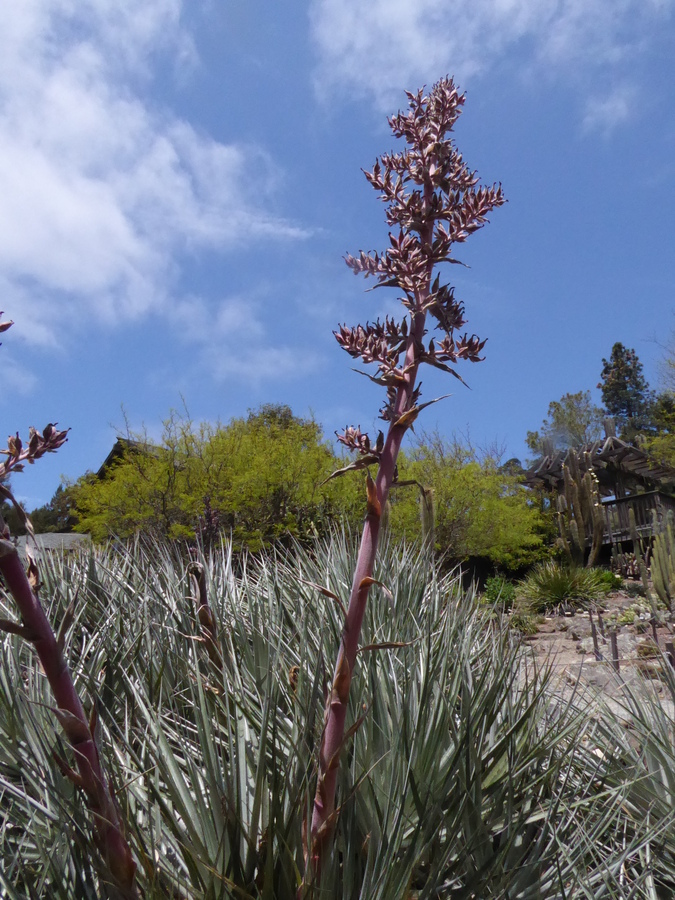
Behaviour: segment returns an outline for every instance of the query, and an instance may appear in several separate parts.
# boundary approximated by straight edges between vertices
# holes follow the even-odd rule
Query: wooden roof
[[[154,451],[152,445],[131,438],[121,437],[118,436],[111,450],[106,458],[97,471],[96,474],[99,478],[103,478],[114,463],[119,460],[122,460],[129,451],[134,452],[143,452],[148,453]]]
[[[675,490],[675,468],[661,464],[644,451],[627,443],[614,435],[582,446],[572,451],[558,450],[544,456],[524,472],[524,483],[528,486],[557,491],[562,490],[563,482],[562,468],[568,452],[575,452],[580,456],[586,453],[590,453],[594,472],[598,479],[601,496],[615,495],[618,479],[627,491],[633,491],[637,488],[651,490],[658,489]]]
[[[37,534],[33,537],[21,536],[17,537],[17,548],[21,556],[25,558],[27,554],[26,545],[30,546],[34,555],[40,556],[47,552],[60,551],[71,551],[89,547],[92,541],[88,534],[72,533],[56,533],[43,533]]]

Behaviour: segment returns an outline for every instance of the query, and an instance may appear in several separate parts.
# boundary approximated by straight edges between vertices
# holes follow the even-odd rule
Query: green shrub
[[[636,648],[637,655],[639,659],[654,659],[660,657],[660,651],[658,646],[651,640],[646,641],[638,644]]]
[[[506,610],[510,609],[513,605],[515,599],[516,593],[515,585],[511,582],[501,575],[494,575],[486,580],[483,594],[483,598],[493,604],[498,604]]]
[[[602,584],[606,593],[621,589],[623,585],[623,578],[618,574],[613,572],[608,569],[593,569],[597,574],[598,581]]]
[[[435,434],[424,434],[415,448],[399,457],[399,481],[413,480],[433,490],[434,506],[434,531],[436,548],[456,561],[474,557],[489,559],[493,566],[509,571],[521,569],[541,559],[544,552],[545,518],[515,477],[504,472],[494,458],[479,459],[474,450],[455,442],[449,442]],[[394,534],[408,540],[418,539],[420,532],[419,491],[409,487],[395,491],[391,497],[390,526]]]
[[[564,604],[568,606],[586,608],[591,602],[600,598],[606,593],[606,581],[601,570],[573,567],[553,560],[549,560],[534,567],[528,575],[519,585],[517,589],[518,597],[526,601],[533,611],[542,612],[556,608]]]
[[[541,616],[534,614],[530,606],[520,601],[514,608],[509,618],[509,623],[510,627],[525,636],[530,636],[536,634],[541,620]]]
[[[316,534],[325,535],[336,522],[359,522],[362,516],[362,491],[359,484],[343,478],[318,487],[341,463],[323,437],[321,428],[315,420],[296,417],[288,406],[265,404],[245,418],[234,418],[226,424],[193,423],[189,417],[173,412],[165,422],[161,442],[152,445],[142,433],[123,441],[124,454],[99,477],[89,474],[68,488],[68,497],[78,520],[76,530],[90,534],[95,542],[104,542],[112,536],[127,540],[138,534],[163,539],[193,538],[196,532],[232,534],[236,545],[255,551],[278,543],[311,540]]]

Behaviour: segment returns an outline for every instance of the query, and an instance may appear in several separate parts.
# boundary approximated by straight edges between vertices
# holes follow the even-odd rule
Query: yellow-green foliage
[[[156,447],[142,441],[138,449],[132,449],[102,478],[87,476],[74,488],[79,531],[89,532],[96,541],[114,536],[125,538],[140,532],[159,537],[193,537],[206,502],[217,515],[220,527],[233,535],[236,544],[255,550],[287,535],[301,540],[326,531],[331,523],[361,516],[363,488],[361,479],[338,479],[320,487],[321,483],[340,463],[323,437],[320,426],[313,420],[294,417],[288,407],[266,406],[246,418],[234,419],[226,425],[195,424],[174,415],[166,422],[162,442]]]
[[[675,467],[675,391],[670,390],[663,393],[658,396],[653,408],[653,419],[654,431],[646,436],[644,442],[646,450],[662,463]],[[671,371],[675,372],[675,367],[671,356],[670,363],[672,367]]]
[[[493,459],[481,459],[471,450],[433,436],[426,439],[411,454],[399,456],[399,481],[414,480],[424,487],[433,489],[434,513],[434,541],[437,549],[458,560],[470,557],[485,557],[504,569],[513,569],[532,563],[542,555],[544,522],[540,511],[516,478],[501,471]],[[421,531],[420,516],[421,492],[416,486],[395,488],[391,498],[390,526],[394,535],[418,540]]]
[[[161,442],[155,445],[141,439],[101,478],[89,474],[69,489],[78,517],[77,531],[88,532],[98,542],[113,536],[125,539],[139,533],[165,538],[193,537],[205,507],[205,497],[225,534],[232,532],[236,546],[257,550],[292,535],[300,541],[325,532],[335,522],[358,525],[363,514],[364,480],[361,472],[322,483],[333,471],[345,464],[332,451],[316,422],[295,417],[287,407],[264,407],[244,418],[233,419],[226,425],[197,425],[174,414],[166,423]],[[473,452],[433,436],[407,457],[399,457],[399,480],[414,479],[427,490],[427,500],[433,500],[434,523],[429,522],[430,503],[424,523],[420,515],[421,490],[413,485],[392,490],[390,528],[395,537],[418,541],[433,530],[436,548],[458,559],[474,556],[487,557],[502,568],[515,568],[533,562],[542,552],[542,514],[513,476],[500,472],[493,460],[478,460]]]

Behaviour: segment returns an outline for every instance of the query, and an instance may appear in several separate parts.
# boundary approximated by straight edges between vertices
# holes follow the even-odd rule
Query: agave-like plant
[[[669,659],[663,654],[651,662],[647,678],[628,681],[617,675],[612,707],[598,698],[602,714],[597,716],[597,728],[603,743],[611,748],[611,765],[606,776],[606,784],[610,789],[623,783],[626,836],[641,834],[640,852],[630,863],[643,869],[647,896],[652,900],[666,900],[675,894],[675,672]],[[626,779],[626,772],[632,772],[632,778]]]
[[[340,777],[341,814],[319,880],[303,887],[303,832],[316,774],[308,760],[321,732],[324,698],[330,678],[324,658],[343,627],[338,598],[349,582],[357,551],[348,539],[338,536],[314,549],[234,561],[228,545],[195,563],[182,560],[174,548],[140,544],[44,561],[43,590],[49,617],[63,626],[64,653],[81,694],[96,699],[101,750],[125,821],[140,893],[149,898],[297,898],[298,891],[324,898],[499,897],[640,897],[649,867],[644,857],[646,831],[632,797],[634,758],[620,780],[612,755],[617,733],[599,731],[580,699],[562,699],[501,627],[463,590],[456,574],[441,574],[426,550],[383,546],[375,576],[389,581],[366,613],[349,714],[358,722]],[[52,762],[69,750],[52,717],[44,675],[17,635],[4,635],[0,676],[0,893],[9,897],[49,896],[59,900],[102,896],[107,876],[92,843],[89,812],[69,779]]]
[[[610,584],[603,570],[575,566],[555,560],[548,560],[536,565],[518,585],[516,591],[518,600],[525,603],[530,610],[540,612],[553,609],[564,604],[584,608],[607,594]]]

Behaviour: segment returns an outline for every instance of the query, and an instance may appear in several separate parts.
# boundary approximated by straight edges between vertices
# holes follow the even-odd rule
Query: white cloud
[[[584,130],[588,132],[599,132],[605,135],[609,134],[618,126],[629,119],[638,105],[638,92],[633,86],[623,85],[615,88],[608,95],[591,97],[587,99],[583,121]]]
[[[154,54],[168,51],[180,62],[191,54],[190,41],[180,27],[181,0],[24,0],[7,8],[0,31],[0,282],[5,309],[16,319],[16,331],[35,343],[56,343],[63,329],[94,317],[105,322],[134,318],[165,306],[179,252],[204,247],[228,247],[254,239],[299,237],[302,231],[264,208],[273,191],[276,175],[272,162],[260,149],[234,144],[225,146],[196,131],[191,125],[151,106],[145,97]],[[249,194],[247,172],[251,164],[256,170],[256,197]]]
[[[232,296],[222,299],[216,303],[207,303],[202,297],[184,297],[175,306],[174,320],[182,337],[190,342],[210,343],[227,351],[244,339],[259,339],[264,331],[257,312],[257,304],[252,299],[241,296]]]
[[[292,379],[305,375],[319,366],[315,353],[300,350],[280,341],[286,341],[282,333],[271,340],[265,325],[264,302],[270,298],[250,296],[232,296],[215,303],[208,303],[199,297],[184,298],[175,307],[174,322],[178,325],[182,338],[194,348],[192,355],[192,370],[201,372],[204,368],[218,381],[235,379],[258,385],[262,382]]]
[[[320,95],[343,89],[372,97],[387,110],[400,101],[402,87],[416,87],[450,73],[462,84],[498,63],[508,51],[518,46],[517,64],[579,76],[579,71],[619,62],[635,52],[644,36],[654,32],[673,9],[673,0],[455,0],[441,4],[433,0],[311,0],[312,33],[319,52],[317,87]]]
[[[13,355],[3,347],[0,350],[2,366],[2,392],[0,392],[0,405],[9,400],[19,396],[29,395],[37,385],[37,377]]]

